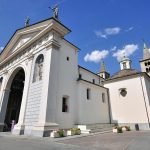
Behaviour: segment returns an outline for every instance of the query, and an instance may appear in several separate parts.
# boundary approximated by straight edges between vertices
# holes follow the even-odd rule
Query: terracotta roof
[[[128,76],[139,73],[137,70],[133,69],[126,69],[122,70],[118,72],[111,76],[108,80],[111,79],[122,78],[120,77]]]

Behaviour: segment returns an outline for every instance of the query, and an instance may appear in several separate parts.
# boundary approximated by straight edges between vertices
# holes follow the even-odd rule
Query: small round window
[[[127,94],[127,92],[125,88],[121,88],[123,89],[120,89],[120,93],[124,98]]]

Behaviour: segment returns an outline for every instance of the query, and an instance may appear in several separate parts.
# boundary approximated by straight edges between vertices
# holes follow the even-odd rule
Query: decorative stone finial
[[[25,20],[25,27],[29,26],[30,24],[30,18],[28,16]]]
[[[49,7],[53,12],[53,17],[56,19],[58,19],[59,8],[57,3],[54,7]]]

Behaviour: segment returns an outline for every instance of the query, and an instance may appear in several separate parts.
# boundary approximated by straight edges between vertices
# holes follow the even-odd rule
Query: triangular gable
[[[0,64],[2,64],[7,61],[10,57],[11,54],[15,54],[19,52],[18,51],[22,50],[37,40],[49,31],[54,30],[58,32],[62,37],[69,33],[70,31],[69,29],[62,24],[57,20],[55,18],[52,18],[39,22],[28,27],[27,27],[20,29],[17,30],[12,37],[5,47],[0,56]]]
[[[11,50],[11,54],[12,53],[23,45],[30,40],[37,34],[39,33],[38,30],[37,32],[31,33],[24,35],[20,36],[20,37],[14,46]]]
[[[43,30],[48,26],[49,22],[48,21],[50,20],[47,20],[47,21],[39,23],[40,24],[37,24],[24,28],[17,30],[14,34],[10,40],[7,44],[0,56],[0,61],[4,60],[6,58],[12,53],[18,50],[18,48],[19,48],[29,41],[33,38],[39,33]]]

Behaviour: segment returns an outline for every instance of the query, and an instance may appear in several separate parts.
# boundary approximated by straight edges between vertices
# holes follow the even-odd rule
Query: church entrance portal
[[[9,97],[7,106],[5,118],[5,122],[4,131],[9,131],[11,130],[11,126],[12,120],[14,120],[16,124],[17,123],[18,123],[19,116],[22,99],[23,91],[24,88],[25,74],[23,69],[20,69],[15,76],[11,84]]]

